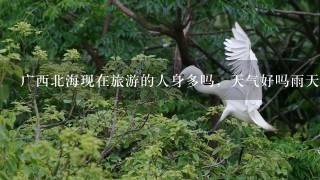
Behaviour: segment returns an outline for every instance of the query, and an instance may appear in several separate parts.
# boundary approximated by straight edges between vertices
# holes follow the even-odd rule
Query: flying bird
[[[232,28],[233,37],[230,39],[226,39],[224,43],[227,57],[226,60],[230,62],[231,69],[236,79],[225,80],[217,84],[209,85],[202,84],[203,72],[198,68],[194,66],[189,66],[182,71],[179,75],[184,79],[189,79],[193,77],[196,82],[193,87],[200,93],[217,95],[220,99],[221,98],[225,108],[219,120],[213,128],[208,132],[213,132],[221,122],[229,115],[233,115],[238,119],[249,123],[253,123],[269,131],[275,131],[275,128],[267,123],[261,115],[258,110],[262,103],[262,97],[261,76],[257,62],[259,61],[251,49],[251,42],[247,35],[236,21],[234,29]],[[241,122],[238,121],[239,128],[242,130]]]

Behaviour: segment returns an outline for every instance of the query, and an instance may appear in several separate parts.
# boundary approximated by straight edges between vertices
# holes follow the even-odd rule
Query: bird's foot
[[[217,128],[213,128],[209,130],[208,133],[210,135],[214,133],[216,129]]]
[[[205,135],[210,135],[214,133],[215,131],[215,129],[210,129],[207,133],[205,132],[201,132],[197,133],[197,135],[203,137]]]

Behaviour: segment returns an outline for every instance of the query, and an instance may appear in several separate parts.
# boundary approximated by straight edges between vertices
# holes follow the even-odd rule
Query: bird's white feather
[[[236,21],[234,29],[233,27],[232,32],[234,37],[229,39],[226,39],[224,43],[225,45],[225,49],[227,52],[225,53],[227,57],[226,60],[229,60],[233,62],[229,63],[230,66],[231,64],[234,75],[243,75],[241,76],[246,77],[250,74],[251,76],[255,76],[259,75],[260,77],[259,69],[258,71],[257,59],[251,49],[251,44],[250,40],[246,34],[237,22]]]
[[[231,61],[229,64],[232,68],[231,69],[234,75],[241,77],[245,80],[250,77],[256,78],[256,82],[252,81],[245,81],[244,83],[246,90],[246,100],[245,105],[248,109],[249,112],[255,109],[259,108],[262,103],[262,92],[260,80],[261,76],[257,62],[257,58],[251,49],[251,44],[250,40],[247,35],[236,21],[234,29],[232,27],[232,31],[234,38],[226,39],[224,43],[225,44],[226,56],[227,56],[226,60]],[[258,87],[255,86],[258,85]]]
[[[260,114],[258,111],[259,110],[254,109],[256,110],[254,110],[250,112],[249,113],[248,111],[249,115],[254,122],[254,123],[263,128],[270,131],[275,131],[276,129],[272,126],[268,124]]]

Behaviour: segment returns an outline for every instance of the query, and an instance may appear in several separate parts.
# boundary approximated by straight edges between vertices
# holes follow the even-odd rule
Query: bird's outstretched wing
[[[249,74],[251,76],[255,76],[259,75],[260,77],[259,69],[257,64],[257,60],[258,60],[255,55],[252,51],[251,48],[251,44],[250,40],[247,35],[236,21],[235,26],[232,30],[234,37],[230,39],[226,39],[224,43],[225,44],[225,48],[227,52],[225,53],[228,57],[227,56],[226,60],[232,61],[228,64],[232,66],[232,70],[235,76],[236,75],[241,75],[246,78]]]
[[[245,99],[243,99],[247,101],[245,103],[249,111],[259,108],[262,103],[262,101],[261,76],[257,62],[258,60],[255,55],[251,49],[251,44],[250,40],[247,35],[236,21],[234,29],[232,27],[232,32],[234,36],[230,39],[226,39],[224,43],[225,44],[225,48],[227,52],[225,53],[228,57],[225,59],[232,62],[228,64],[232,66],[232,70],[234,75],[239,77],[243,79],[243,83],[245,87],[239,87],[246,95]]]

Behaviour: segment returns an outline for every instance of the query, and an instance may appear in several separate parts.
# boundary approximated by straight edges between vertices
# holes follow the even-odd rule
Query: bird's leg
[[[244,149],[244,145],[243,147],[242,144],[241,138],[246,137],[242,130],[242,125],[240,120],[237,120],[238,128],[239,126],[240,136],[239,140],[240,142],[239,141],[241,148],[238,160],[238,164],[239,166],[241,162]]]
[[[221,120],[219,120],[214,126],[213,128],[208,131],[208,134],[212,134],[216,129],[221,122]]]
[[[214,126],[213,128],[208,131],[208,134],[212,134],[214,132],[221,122],[223,120],[229,115],[229,111],[227,107],[226,107],[223,112],[219,120]]]
[[[238,165],[242,164],[241,163],[242,157],[244,149],[243,145],[242,147],[241,145],[240,156],[239,154]]]
[[[241,133],[242,135],[242,125],[241,121],[237,119],[237,123],[239,130]]]

